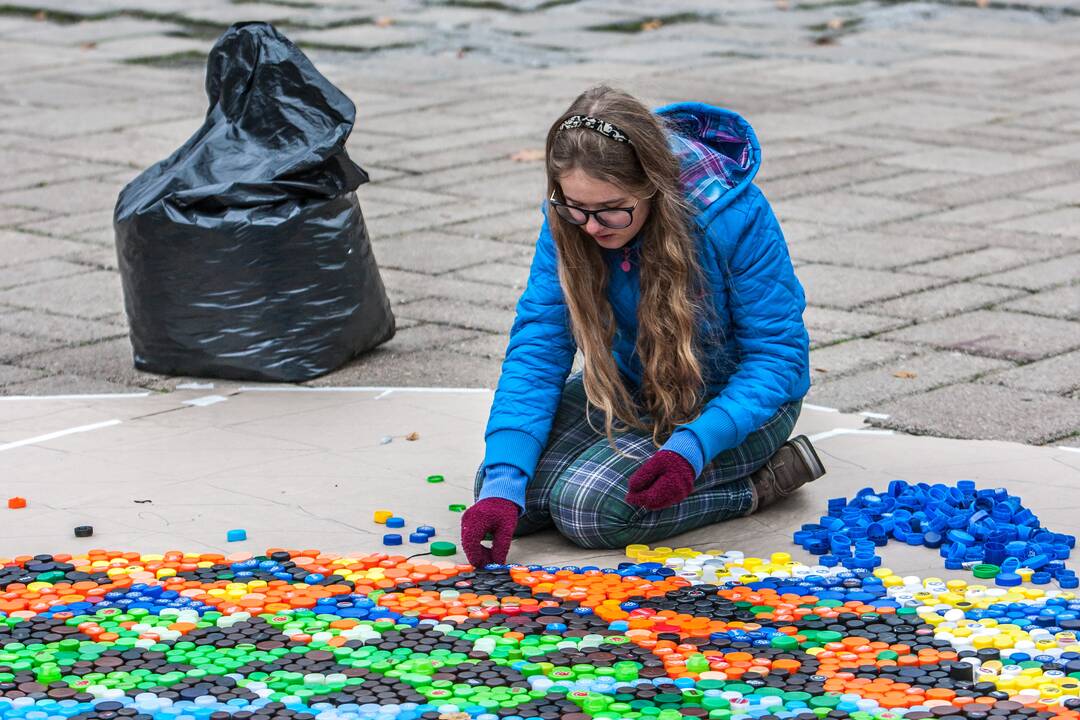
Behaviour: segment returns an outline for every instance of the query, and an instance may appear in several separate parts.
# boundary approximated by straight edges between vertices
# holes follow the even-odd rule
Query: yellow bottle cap
[[[380,524],[385,524],[388,518],[389,518],[393,515],[392,511],[386,510],[376,510],[374,513],[374,522]]]

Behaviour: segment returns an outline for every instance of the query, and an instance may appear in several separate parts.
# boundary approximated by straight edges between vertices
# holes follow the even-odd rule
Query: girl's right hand
[[[502,498],[490,497],[478,501],[464,513],[461,523],[461,538],[464,551],[471,565],[478,569],[490,564],[501,564],[505,563],[514,532],[518,521],[519,509],[514,502]],[[493,537],[493,542],[490,548],[481,543],[489,533]]]

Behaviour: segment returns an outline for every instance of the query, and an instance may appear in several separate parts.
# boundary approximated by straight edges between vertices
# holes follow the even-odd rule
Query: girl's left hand
[[[690,463],[678,453],[661,449],[645,462],[629,479],[629,491],[625,498],[627,503],[643,507],[650,510],[660,510],[683,501],[693,492],[696,473]]]

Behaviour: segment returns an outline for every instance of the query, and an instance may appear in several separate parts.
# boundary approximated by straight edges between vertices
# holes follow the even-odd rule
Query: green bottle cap
[[[454,543],[442,541],[438,541],[431,544],[429,549],[432,554],[439,557],[446,557],[455,555],[457,552],[457,548]]]
[[[463,504],[450,504],[448,507],[449,510],[453,512],[462,512],[466,510],[467,506]]]

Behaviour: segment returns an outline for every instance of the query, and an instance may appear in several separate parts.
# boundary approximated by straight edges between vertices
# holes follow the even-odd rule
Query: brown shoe
[[[750,476],[754,492],[754,503],[749,515],[792,494],[807,482],[811,482],[824,475],[826,471],[810,441],[806,436],[800,435],[784,443],[764,465]]]

